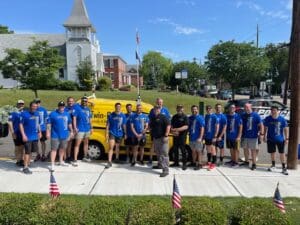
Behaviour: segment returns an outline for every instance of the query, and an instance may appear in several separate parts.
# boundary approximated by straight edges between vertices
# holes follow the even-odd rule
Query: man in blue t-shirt
[[[192,166],[194,166],[194,170],[198,170],[202,168],[202,163],[203,143],[203,139],[205,123],[203,116],[199,115],[199,111],[198,106],[194,105],[191,107],[191,111],[192,115],[189,118],[189,144],[192,150]]]
[[[230,149],[231,159],[230,161],[225,163],[225,164],[230,166],[233,167],[239,167],[238,160],[239,160],[239,156],[240,142],[242,134],[242,129],[243,127],[241,118],[239,114],[235,112],[236,108],[234,104],[229,106],[229,114],[227,114],[227,119],[226,140],[226,147]]]
[[[69,113],[65,111],[65,104],[62,100],[58,104],[58,108],[54,111],[50,113],[49,118],[49,125],[51,125],[51,162],[50,171],[54,171],[54,165],[56,157],[57,150],[59,150],[59,165],[62,166],[68,166],[64,162],[65,151],[67,146],[69,137],[73,135],[73,131],[71,118]],[[47,131],[47,137],[49,138],[50,136],[49,131]]]
[[[128,103],[130,104],[126,104],[126,109],[127,113],[125,114],[126,118],[126,125],[127,137],[124,141],[124,143],[126,147],[126,161],[127,163],[131,162],[130,158],[131,159],[133,152],[133,139],[134,135],[131,130],[131,117],[135,114],[132,111],[132,104]]]
[[[130,123],[131,126],[130,129],[133,135],[132,139],[133,149],[133,159],[131,165],[134,166],[137,161],[138,149],[140,149],[140,161],[141,165],[144,165],[143,157],[144,155],[144,147],[146,143],[146,132],[148,128],[148,125],[149,121],[148,116],[142,113],[142,105],[138,104],[137,104],[136,108],[136,112],[135,114],[131,116]],[[127,134],[129,133],[127,128]]]
[[[242,165],[249,166],[249,150],[251,150],[252,161],[252,165],[251,170],[255,170],[256,168],[256,161],[258,145],[258,138],[262,139],[263,131],[263,126],[262,121],[258,113],[252,111],[252,106],[250,103],[246,103],[244,107],[245,111],[242,115],[243,128],[241,145],[244,150],[245,161]]]
[[[219,121],[219,128],[217,136],[216,145],[216,156],[217,154],[218,148],[220,151],[220,160],[218,164],[219,165],[223,165],[224,151],[224,139],[226,131],[227,125],[227,120],[226,116],[222,113],[222,105],[219,103],[218,102],[215,106],[215,111],[216,111],[215,115],[216,115]]]
[[[121,111],[121,103],[116,103],[115,106],[115,111],[113,112],[108,116],[106,128],[106,139],[109,144],[108,161],[107,165],[105,166],[106,170],[112,166],[112,160],[114,146],[115,148],[116,162],[119,162],[119,147],[123,137],[126,139],[127,138],[126,123],[126,117]]]
[[[72,165],[74,166],[78,166],[77,159],[79,151],[80,144],[83,142],[84,157],[82,160],[86,162],[90,162],[91,161],[88,155],[88,150],[89,138],[93,131],[91,124],[92,113],[91,112],[87,105],[88,105],[88,98],[85,96],[81,98],[81,104],[78,106],[73,109],[75,109],[73,115],[73,125],[74,133],[76,133],[75,139],[74,154],[74,160],[72,161]]]
[[[22,100],[18,100],[17,103],[16,108],[17,106],[18,111],[12,112],[9,116],[9,121],[8,126],[9,124],[9,130],[12,136],[14,142],[15,148],[16,165],[19,166],[24,166],[24,162],[23,158],[24,154],[24,143],[23,143],[21,134],[19,128],[21,112],[22,114],[24,107],[24,101]]]
[[[209,170],[213,169],[215,168],[216,160],[216,149],[215,147],[218,135],[219,127],[219,122],[218,117],[214,114],[213,113],[212,108],[210,105],[206,106],[207,113],[205,116],[205,128],[204,135],[205,143],[207,151],[207,165]]]
[[[20,126],[19,124],[20,131],[24,144],[25,150],[24,161],[24,165],[23,172],[26,174],[32,174],[28,167],[30,163],[31,155],[32,152],[37,152],[38,148],[38,141],[41,137],[40,120],[39,114],[37,111],[37,105],[34,101],[29,104],[31,105],[30,106],[29,111],[24,111],[21,113],[20,120]]]
[[[271,158],[272,164],[270,168],[268,168],[268,171],[274,171],[275,169],[275,160],[276,146],[277,146],[279,154],[280,154],[280,158],[282,165],[282,173],[288,176],[288,172],[286,167],[284,149],[285,146],[288,142],[288,128],[286,120],[281,116],[279,115],[277,106],[272,106],[271,109],[271,115],[265,118],[264,123],[265,132],[264,139],[267,143],[267,147],[268,151],[271,155]]]
[[[38,98],[37,98],[34,100],[37,105],[37,112],[39,113],[40,121],[40,125],[42,136],[40,139],[41,147],[42,151],[42,155],[41,155],[39,150],[38,149],[37,155],[35,159],[35,161],[42,160],[40,161],[45,161],[46,159],[46,143],[45,143],[47,139],[46,134],[48,118],[48,114],[47,110],[43,107],[41,105],[41,100]]]

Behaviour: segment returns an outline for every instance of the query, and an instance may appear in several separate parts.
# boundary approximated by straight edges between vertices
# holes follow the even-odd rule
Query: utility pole
[[[259,45],[259,31],[260,33],[259,29],[259,25],[257,23],[256,36],[256,46],[258,49]]]
[[[300,142],[300,82],[300,0],[294,0],[293,3],[292,27],[290,47],[291,55],[290,61],[291,83],[291,114],[289,134],[289,138],[290,140],[288,148],[288,154],[287,165],[289,169],[297,169],[298,159],[298,150]]]

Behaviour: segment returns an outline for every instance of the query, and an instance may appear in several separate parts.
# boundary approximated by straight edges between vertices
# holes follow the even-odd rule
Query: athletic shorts
[[[204,146],[202,142],[192,141],[190,141],[189,146],[190,144],[190,148],[193,150],[197,150],[196,151],[200,152],[204,150]]]
[[[132,145],[135,146],[139,146],[144,147],[146,144],[146,137],[142,137],[139,141],[138,138],[134,137],[132,139]]]
[[[68,141],[67,139],[51,139],[51,150],[56,151],[58,149],[66,149]]]
[[[90,135],[90,131],[86,132],[78,132],[76,136],[76,139],[80,139],[89,138],[91,134]]]
[[[24,143],[21,136],[17,136],[15,140],[14,138],[13,140],[15,146],[20,146],[24,145]]]
[[[120,144],[122,140],[122,137],[118,137],[113,135],[114,134],[109,134],[109,140],[114,140],[116,144],[117,143]]]
[[[247,149],[258,149],[258,139],[256,138],[242,138],[241,143],[242,148]]]
[[[223,139],[220,141],[216,141],[215,146],[220,149],[223,149],[224,147],[224,140]]]
[[[125,146],[133,146],[134,145],[133,142],[133,138],[135,137],[127,137],[124,141]]]
[[[226,147],[230,149],[239,150],[240,148],[240,141],[226,139]]]
[[[215,145],[216,143],[217,142],[213,142],[213,139],[205,139],[205,145]]]
[[[31,154],[33,152],[37,152],[38,150],[38,142],[37,140],[35,141],[31,141],[25,142],[24,146],[25,150],[25,154]]]
[[[272,153],[276,152],[276,145],[278,150],[278,151],[280,154],[284,153],[284,142],[277,142],[269,141],[268,139],[267,144],[268,153]]]
[[[40,142],[41,140],[41,142],[45,142],[47,140],[46,131],[42,131],[41,134]]]

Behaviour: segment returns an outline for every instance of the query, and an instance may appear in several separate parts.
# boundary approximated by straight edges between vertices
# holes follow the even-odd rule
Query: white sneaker
[[[274,172],[276,168],[274,167],[276,166],[272,166],[268,168],[268,171],[273,172]]]
[[[72,166],[77,167],[78,166],[77,159],[75,162],[75,160],[71,162]]]
[[[54,166],[55,165],[52,165],[48,166],[48,168],[50,172],[54,172],[55,171]]]
[[[68,167],[69,165],[64,162],[59,162],[59,166]]]
[[[85,156],[82,160],[82,161],[87,162],[91,162],[91,159],[86,157]]]

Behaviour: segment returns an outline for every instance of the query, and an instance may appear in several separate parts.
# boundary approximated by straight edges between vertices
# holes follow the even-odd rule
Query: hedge
[[[175,210],[172,209],[170,196],[108,197],[96,196],[80,196],[64,195],[56,199],[51,199],[48,195],[30,194],[0,194],[0,224],[6,225],[10,224],[17,225],[69,225],[153,225],[171,225],[175,224]],[[288,211],[293,213],[282,214],[273,204],[271,198],[256,198],[252,199],[240,198],[219,198],[197,197],[184,197],[182,200],[182,208],[178,214],[180,219],[176,224],[187,225],[200,224],[231,225],[272,225],[282,225],[297,224],[297,217],[300,207],[300,201],[295,198],[295,205]],[[291,222],[291,215],[293,215],[293,222]]]

